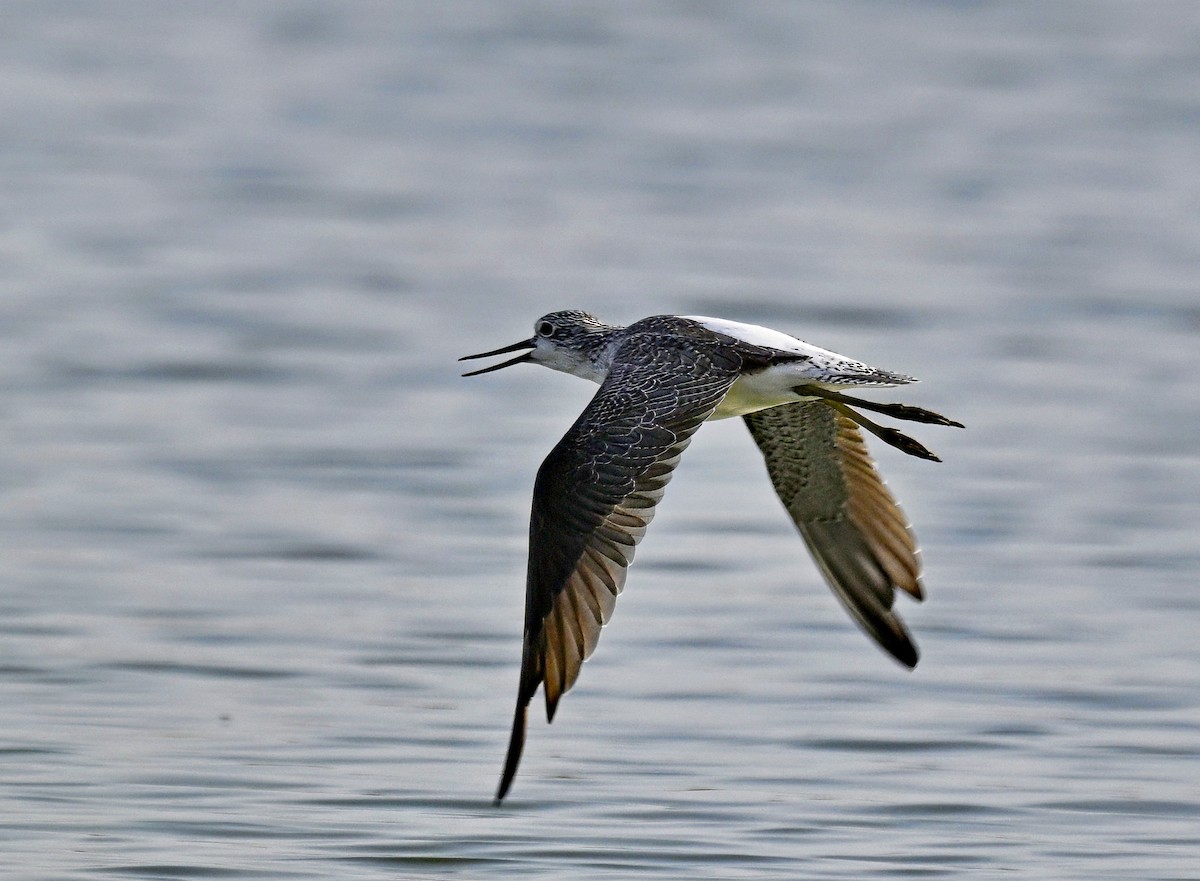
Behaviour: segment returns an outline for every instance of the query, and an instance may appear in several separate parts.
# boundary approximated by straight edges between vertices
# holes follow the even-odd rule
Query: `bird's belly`
[[[793,391],[794,386],[809,380],[796,376],[793,371],[771,368],[758,373],[744,375],[736,380],[713,414],[709,419],[721,419],[739,416],[788,403],[804,400],[812,400],[812,396],[802,396]]]

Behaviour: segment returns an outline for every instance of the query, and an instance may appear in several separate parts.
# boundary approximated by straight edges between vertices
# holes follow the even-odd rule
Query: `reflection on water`
[[[36,4],[7,11],[0,169],[4,463],[0,468],[5,580],[0,600],[0,837],[11,878],[360,877],[846,878],[1019,873],[1081,879],[1189,877],[1200,838],[1200,698],[1196,641],[1200,407],[1195,190],[1200,17],[1187,7],[933,6],[548,8],[538,4],[163,6],[124,2],[99,9]],[[904,397],[967,422],[967,432],[919,432],[946,460],[939,466],[879,450],[880,463],[924,540],[929,600],[905,609],[924,656],[910,675],[872,648],[830,598],[772,493],[756,451],[738,423],[706,425],[683,460],[598,650],[550,727],[535,713],[520,778],[502,811],[490,807],[517,682],[528,493],[537,465],[593,391],[586,383],[532,368],[461,381],[454,358],[516,339],[543,312],[575,305],[622,323],[655,312],[704,313],[758,322],[925,380]]]

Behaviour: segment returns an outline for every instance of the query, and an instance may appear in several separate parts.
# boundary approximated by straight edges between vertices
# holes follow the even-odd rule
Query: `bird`
[[[471,360],[522,351],[511,359],[462,374],[471,377],[523,363],[538,364],[598,383],[600,388],[536,472],[531,509],[523,641],[518,693],[507,753],[493,804],[500,805],[512,785],[524,747],[529,706],[540,685],[550,723],[561,698],[573,685],[611,615],[634,556],[684,450],[701,423],[741,416],[762,455],[770,481],[829,586],[856,623],[903,667],[915,668],[919,650],[893,606],[896,591],[924,599],[919,552],[912,528],[878,472],[860,429],[909,455],[932,461],[942,461],[917,440],[863,416],[861,410],[933,425],[963,427],[961,423],[924,408],[855,397],[846,391],[896,387],[917,381],[912,376],[879,369],[767,327],[704,316],[655,315],[624,326],[607,324],[586,311],[570,309],[548,313],[535,322],[533,336],[508,346],[458,359]]]

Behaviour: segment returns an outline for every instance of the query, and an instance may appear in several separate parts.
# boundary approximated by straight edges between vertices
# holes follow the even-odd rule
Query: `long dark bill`
[[[533,349],[535,344],[533,339],[521,341],[492,351],[460,357],[459,361],[470,360],[493,356],[523,349]],[[516,364],[531,360],[532,352],[527,352],[521,355],[495,365],[461,374],[464,378],[498,370]]]

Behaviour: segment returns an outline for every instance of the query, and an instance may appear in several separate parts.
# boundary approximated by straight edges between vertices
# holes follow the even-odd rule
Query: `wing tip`
[[[920,651],[901,619],[890,611],[850,606],[839,592],[838,595],[862,631],[884,652],[901,665],[910,670],[917,666],[920,656]]]
[[[509,790],[515,776],[523,750],[525,739],[528,702],[519,701],[514,714],[513,726],[501,778],[493,802],[494,806],[499,807]]]
[[[899,663],[911,671],[919,663],[920,653],[915,642],[900,618],[892,612],[888,611],[873,620],[863,617],[855,616],[878,645]]]
[[[894,659],[906,668],[910,670],[914,669],[919,662],[920,654],[918,649],[910,638],[903,641],[894,643],[884,646]]]

